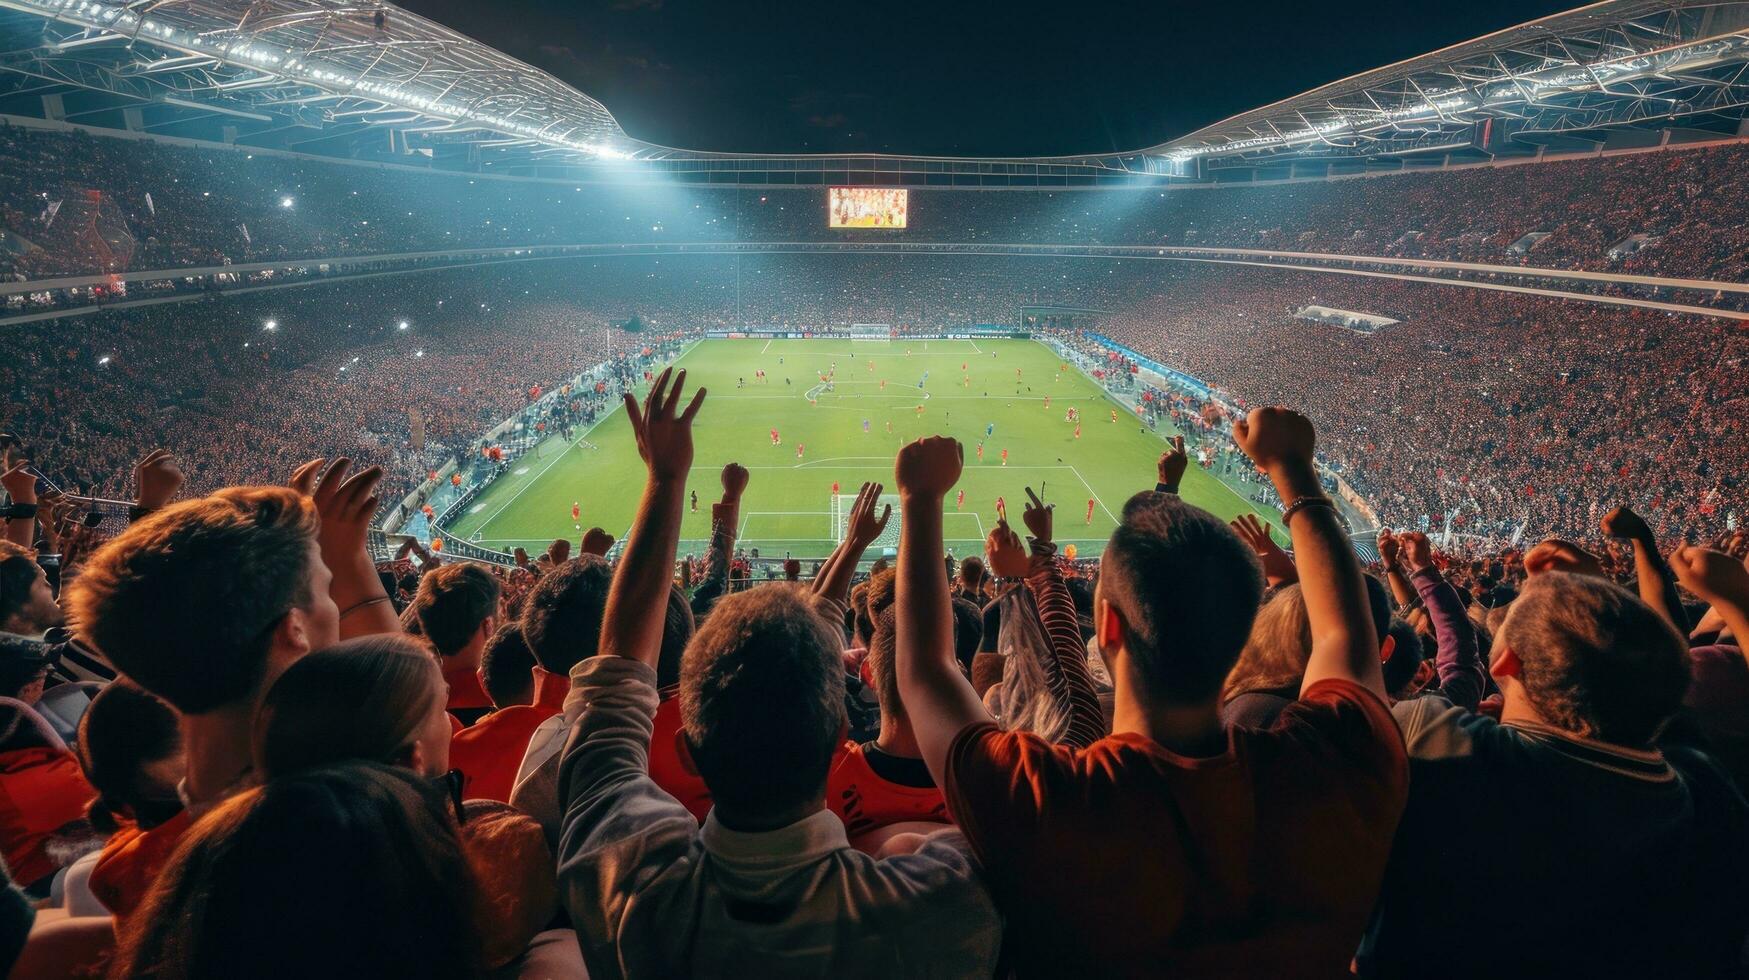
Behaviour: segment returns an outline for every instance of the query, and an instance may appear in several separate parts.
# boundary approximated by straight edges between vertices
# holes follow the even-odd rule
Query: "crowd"
[[[0,189],[0,277],[27,278],[460,248],[589,243],[867,241],[868,231],[828,228],[826,188],[730,188],[584,184],[447,173],[157,140],[0,126],[0,167],[10,178]],[[912,189],[905,242],[1216,246],[1452,260],[1737,281],[1749,272],[1747,147],[1730,145],[1371,177],[1252,186],[1178,189],[1009,190],[999,193]]]
[[[129,526],[96,547],[80,547],[81,523],[20,469],[7,468],[0,588],[0,847],[13,885],[0,891],[0,967],[23,977],[441,976],[1463,976],[1741,976],[1749,916],[1737,887],[1749,868],[1749,723],[1749,532],[1692,546],[1619,503],[1632,481],[1596,484],[1601,517],[1583,535],[1480,556],[1454,556],[1415,530],[1380,532],[1377,563],[1362,566],[1317,471],[1314,423],[1287,408],[1253,408],[1225,432],[1284,502],[1285,550],[1255,520],[1225,524],[1176,496],[1192,456],[1181,444],[1135,466],[1137,489],[1090,576],[1057,556],[1053,506],[1025,486],[1020,526],[992,529],[983,555],[956,564],[944,553],[943,511],[962,470],[962,445],[936,436],[903,446],[894,462],[897,515],[874,483],[858,493],[845,540],[810,576],[735,590],[729,584],[747,468],[725,465],[704,567],[675,572],[696,418],[713,410],[708,395],[667,370],[625,408],[647,471],[636,522],[619,545],[597,529],[500,570],[409,547],[376,561],[365,544],[384,472],[351,460],[310,460],[265,483],[194,492],[172,453],[147,452],[134,473]],[[863,551],[899,518],[897,561],[864,568]],[[1453,936],[1487,944],[1485,968],[1450,948]]]

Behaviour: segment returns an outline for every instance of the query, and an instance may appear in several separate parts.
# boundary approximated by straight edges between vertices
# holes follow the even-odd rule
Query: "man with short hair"
[[[1019,975],[1075,975],[1090,969],[1116,975],[1339,975],[1345,972],[1374,899],[1407,781],[1402,743],[1383,695],[1377,644],[1356,557],[1315,472],[1311,423],[1285,409],[1264,409],[1234,426],[1239,444],[1278,486],[1299,562],[1313,641],[1300,698],[1268,729],[1223,728],[1218,714],[1221,685],[1246,639],[1264,586],[1257,559],[1226,523],[1168,493],[1144,492],[1130,499],[1105,551],[1094,611],[1095,637],[1116,686],[1112,733],[1084,749],[1050,744],[1035,734],[999,730],[954,662],[950,612],[940,562],[943,499],[961,475],[961,449],[952,439],[926,438],[901,449],[895,470],[903,504],[897,602],[897,672],[900,692],[925,759],[985,870],[1008,927],[1010,961]]]
[[[535,698],[535,661],[523,636],[520,621],[500,625],[483,650],[480,671],[481,683],[497,710],[513,706],[530,704]]]
[[[561,889],[592,977],[690,975],[898,975],[923,969],[946,976],[987,975],[994,969],[1000,925],[955,832],[932,835],[912,853],[880,860],[852,849],[839,819],[825,808],[826,771],[845,731],[840,635],[800,588],[767,586],[720,600],[684,654],[681,688],[683,745],[716,801],[701,830],[682,806],[645,775],[658,699],[656,667],[663,626],[647,612],[670,587],[686,478],[693,459],[691,424],[704,392],[678,413],[684,371],[670,389],[666,370],[654,385],[642,412],[628,396],[625,407],[650,475],[607,602],[599,654],[575,668],[566,713],[575,725],[563,762],[564,834],[559,856]]]
[[[62,623],[64,618],[44,570],[35,560],[35,553],[28,548],[0,538],[0,631],[39,638],[47,630]]]
[[[1543,570],[1537,569],[1512,604],[1492,645],[1490,670],[1505,700],[1498,721],[1434,695],[1399,702],[1393,709],[1407,740],[1411,773],[1409,798],[1391,855],[1374,925],[1360,959],[1364,972],[1384,976],[1473,976],[1479,964],[1471,957],[1446,955],[1453,936],[1487,936],[1486,973],[1499,976],[1737,976],[1749,912],[1741,900],[1741,884],[1749,874],[1749,820],[1742,797],[1722,771],[1701,752],[1653,742],[1680,706],[1691,682],[1686,640],[1641,598],[1595,574]],[[1684,579],[1698,593],[1706,586]]]
[[[483,567],[468,561],[439,567],[422,577],[412,605],[422,633],[439,654],[443,675],[449,691],[447,709],[465,726],[474,724],[492,710],[492,702],[479,681],[478,673],[485,644],[497,627],[497,604],[501,588],[499,580]]]

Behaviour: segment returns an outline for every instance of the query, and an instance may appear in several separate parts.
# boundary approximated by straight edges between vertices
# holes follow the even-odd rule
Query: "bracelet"
[[[1323,496],[1304,496],[1298,498],[1284,508],[1282,512],[1282,524],[1285,529],[1293,516],[1306,507],[1312,506],[1328,508],[1335,512],[1336,506],[1330,498]]]
[[[390,597],[386,595],[383,595],[362,600],[350,606],[339,614],[339,619],[343,619],[352,613],[364,607],[378,603],[391,602]]]
[[[1155,490],[1156,492],[1168,494],[1178,494],[1180,487],[1176,484],[1170,484],[1163,482],[1157,482]]]

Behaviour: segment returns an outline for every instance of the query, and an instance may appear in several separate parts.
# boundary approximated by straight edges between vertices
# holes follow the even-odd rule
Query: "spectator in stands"
[[[441,566],[422,577],[412,608],[420,624],[420,633],[428,639],[441,658],[443,680],[448,686],[448,710],[465,726],[473,724],[492,710],[492,702],[481,684],[479,673],[484,647],[497,628],[497,605],[501,587],[497,578],[471,561]]]
[[[1407,782],[1402,744],[1384,699],[1378,653],[1360,570],[1312,465],[1313,427],[1294,412],[1273,408],[1254,412],[1235,431],[1241,446],[1291,503],[1288,517],[1314,641],[1299,700],[1268,729],[1223,728],[1218,713],[1220,686],[1249,632],[1262,588],[1258,562],[1232,529],[1169,493],[1145,492],[1129,500],[1104,556],[1094,619],[1100,651],[1117,685],[1114,734],[1083,750],[1052,746],[1034,735],[998,731],[952,660],[947,584],[940,564],[943,498],[961,474],[961,448],[949,438],[923,439],[902,449],[896,468],[904,510],[899,556],[897,653],[899,689],[924,754],[1005,910],[1017,972],[1046,975],[1080,972],[1091,962],[1111,972],[1252,972],[1262,974],[1342,973],[1370,911]]]
[[[387,763],[406,767],[433,779],[450,770],[451,725],[445,710],[446,690],[436,660],[419,641],[390,633],[344,641],[301,658],[285,670],[267,694],[257,714],[254,733],[255,764],[262,779],[352,760]]]
[[[37,564],[34,553],[27,548],[6,540],[0,540],[0,632],[39,637],[48,629],[63,622],[62,612],[43,568]]]
[[[686,810],[645,776],[656,707],[662,624],[645,614],[669,589],[693,449],[691,425],[704,393],[678,411],[685,375],[664,371],[641,410],[627,397],[628,412],[650,476],[606,605],[600,654],[583,662],[573,676],[576,728],[564,760],[566,801],[562,888],[592,976],[703,972],[891,974],[925,960],[943,974],[984,973],[993,968],[1000,926],[953,833],[932,837],[912,854],[878,861],[849,847],[841,823],[823,806],[827,770],[845,729],[840,635],[794,587],[770,586],[721,599],[685,652],[681,694],[685,746],[716,801],[701,833]]]
[[[1298,701],[1304,672],[1312,651],[1312,636],[1305,598],[1298,581],[1282,587],[1261,607],[1245,645],[1223,684],[1222,720],[1225,724],[1257,728],[1269,728],[1283,710]],[[1391,621],[1390,599],[1384,586],[1370,575],[1362,575],[1376,637],[1387,637]],[[1386,658],[1393,652],[1388,648],[1381,651]]]
[[[1643,975],[1723,976],[1738,973],[1749,914],[1736,893],[1749,867],[1748,816],[1741,796],[1720,771],[1700,753],[1652,743],[1681,702],[1690,680],[1684,641],[1669,624],[1631,593],[1600,578],[1568,571],[1549,571],[1532,576],[1511,606],[1494,647],[1490,669],[1506,701],[1498,721],[1430,696],[1402,702],[1395,708],[1412,758],[1409,801],[1396,839],[1364,965],[1383,975],[1456,976],[1471,971],[1435,951],[1439,936],[1486,934],[1501,954],[1489,969],[1502,976]],[[1527,911],[1502,911],[1504,901]]]
[[[86,805],[94,794],[73,755],[32,707],[41,697],[50,665],[43,643],[23,637],[0,634],[0,731],[0,849],[6,866],[19,884],[35,894],[46,893],[49,878],[63,866],[53,850],[95,846],[95,839],[84,819]]]
[[[518,651],[532,662],[521,672],[525,688],[532,684],[532,698],[504,705],[456,735],[452,749],[453,764],[465,775],[464,798],[508,802],[537,727],[562,712],[569,686],[568,675],[533,662],[533,654],[524,641],[521,625],[511,624],[499,630],[486,651],[486,670],[498,666],[493,662],[500,657],[516,663]],[[564,638],[543,634],[543,649],[550,650],[556,647],[585,648],[576,637]],[[566,568],[589,562],[599,564],[605,573],[605,561],[593,555],[584,555],[545,577],[562,577]]]
[[[482,653],[481,668],[481,682],[497,711],[515,705],[526,705],[535,701],[535,674],[536,664],[524,638],[519,619],[499,626]]]
[[[343,971],[360,976],[476,977],[484,964],[480,937],[471,918],[475,887],[458,832],[456,813],[445,787],[405,768],[373,763],[354,763],[284,776],[225,800],[197,823],[123,935],[112,975],[132,977],[307,977]]]
[[[176,713],[167,703],[131,683],[119,682],[109,684],[95,696],[80,719],[78,751],[82,767],[96,794],[89,806],[89,819],[98,830],[114,835],[133,835],[157,826],[175,817],[184,808],[176,792],[186,770],[186,758]],[[112,836],[111,846],[122,844]]]

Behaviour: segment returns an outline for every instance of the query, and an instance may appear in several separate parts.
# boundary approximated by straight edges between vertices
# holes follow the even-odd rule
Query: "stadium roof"
[[[423,154],[439,166],[523,173],[614,167],[694,181],[761,184],[894,183],[915,186],[1065,186],[1134,181],[1203,180],[1232,172],[1308,174],[1388,166],[1443,154],[1498,155],[1577,138],[1599,143],[1611,131],[1680,128],[1734,132],[1749,104],[1749,0],[1709,3],[1668,0],[1613,0],[1562,13],[1338,82],[1235,117],[1159,146],[1132,152],[1026,159],[729,154],[660,146],[631,138],[602,104],[544,72],[391,3],[358,0],[0,0],[0,35],[10,42],[0,57],[0,111],[138,131],[342,156],[395,160]]]

